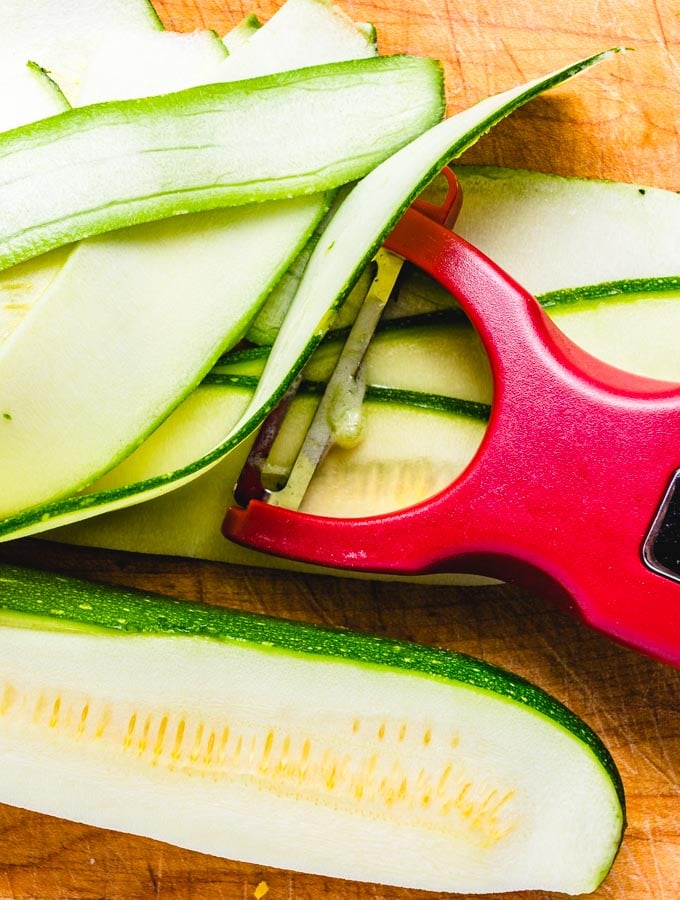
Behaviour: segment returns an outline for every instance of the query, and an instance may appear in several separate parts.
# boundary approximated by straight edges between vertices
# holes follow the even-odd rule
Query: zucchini
[[[296,67],[296,60],[305,59],[305,66],[374,56],[378,53],[374,33],[367,34],[341,9],[328,0],[287,0],[262,28],[253,28],[248,19],[241,23],[240,29],[248,29],[247,54],[242,54],[243,44],[231,48],[229,62],[225,68],[230,80],[249,78]]]
[[[76,106],[80,107],[110,101],[128,100],[178,91],[216,81],[228,57],[226,47],[213,31],[204,30],[188,33],[160,32],[113,33],[90,62],[82,80]],[[126,65],[120,66],[123,58]]]
[[[4,92],[0,101],[0,132],[6,131],[51,115],[58,114],[68,108],[68,102],[57,85],[40,66],[32,62],[9,60],[0,60],[0,83],[12,86],[12,90]]]
[[[349,516],[377,514],[407,507],[444,489],[461,473],[479,447],[485,431],[490,408],[487,404],[416,391],[367,385],[360,412],[362,436],[354,445],[345,446],[339,440],[331,446],[309,484],[300,508],[306,512],[319,512],[331,516]],[[325,382],[304,382],[269,452],[263,476],[264,486],[274,491],[282,488],[314,416]]]
[[[606,875],[617,852],[624,827],[624,798],[620,778],[610,754],[589,727],[553,698],[523,680],[489,664],[454,653],[401,642],[292,623],[4,566],[0,570],[0,801],[86,823],[144,835],[200,851],[265,865],[436,891],[500,891],[539,888],[577,894],[594,889]]]
[[[494,167],[460,165],[455,170],[465,199],[456,224],[456,231],[487,254],[539,299],[556,291],[589,286],[597,293],[619,293],[621,286],[607,282],[624,282],[622,294],[631,295],[639,278],[646,293],[653,278],[662,278],[661,291],[669,285],[666,279],[680,276],[680,263],[674,236],[680,229],[680,203],[676,192],[641,185],[621,184]],[[416,270],[401,278],[398,302],[393,304],[392,315],[412,315],[450,306],[450,297],[429,278]],[[565,306],[569,296],[563,293],[558,297],[547,297],[541,302]],[[580,290],[574,298],[581,305],[584,298]]]
[[[68,102],[54,81],[36,64],[4,59],[0,64],[0,79],[3,83],[12,85],[12,91],[4,91],[0,97],[0,132],[14,128],[63,111],[68,108]],[[68,251],[59,250],[0,273],[0,345],[23,319],[38,297],[59,271]]]
[[[231,431],[206,454],[185,467],[144,482],[125,486],[110,492],[82,494],[38,505],[31,509],[20,508],[16,515],[8,515],[0,524],[0,536],[7,538],[43,531],[51,526],[77,520],[158,496],[191,480],[218,462],[254,430],[278,401],[318,344],[334,315],[334,309],[351,289],[353,280],[359,277],[366,261],[365,224],[362,220],[356,240],[350,237],[350,246],[343,249],[343,242],[355,229],[351,222],[349,231],[335,243],[329,234],[338,233],[338,223],[351,217],[352,203],[348,208],[346,200],[335,214],[314,250],[289,315],[275,345],[250,406]],[[444,130],[432,129],[423,154],[417,141],[412,143],[405,159],[398,153],[391,157],[388,172],[397,167],[404,179],[382,185],[380,167],[353,189],[349,197],[356,197],[357,188],[368,184],[367,192],[378,191],[380,199],[377,219],[367,216],[368,226],[377,241],[389,226],[389,215],[396,215],[411,196],[405,193],[431,177],[432,159],[460,152],[496,122],[544,89],[554,86],[609,56],[604,52],[516,89],[486,100],[446,121]],[[318,274],[321,268],[318,293],[310,289]],[[36,446],[36,437],[31,433],[32,446]],[[346,64],[337,63],[334,71]],[[65,434],[62,426],[56,435]],[[21,464],[13,457],[14,467]]]
[[[680,226],[680,203],[675,192],[639,185],[595,181],[492,167],[461,166],[456,169],[465,199],[455,228],[473,244],[480,247],[532,293],[538,296],[555,290],[632,279],[680,275],[680,263],[674,234]],[[499,222],[511,223],[511,227],[501,228],[491,222],[491,215]],[[552,252],[545,233],[555,237]]]
[[[48,71],[72,103],[76,99],[81,81],[92,53],[114,33],[120,31],[132,34],[163,29],[161,23],[151,3],[146,0],[88,0],[87,4],[79,0],[4,0],[0,5],[0,59],[15,59],[22,64],[32,60]]]
[[[249,13],[242,18],[236,25],[227,32],[222,39],[225,46],[230,54],[237,50],[252,37],[257,30],[262,27],[262,23],[255,13]]]

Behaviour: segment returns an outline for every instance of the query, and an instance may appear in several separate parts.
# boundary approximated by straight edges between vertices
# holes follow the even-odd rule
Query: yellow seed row
[[[481,783],[472,776],[467,765],[453,754],[460,737],[434,733],[432,726],[409,727],[402,721],[350,719],[344,741],[339,726],[332,736],[303,734],[295,740],[288,731],[267,724],[205,721],[198,715],[121,708],[121,703],[98,702],[75,693],[21,690],[7,682],[0,693],[0,716],[16,724],[22,721],[34,727],[45,727],[65,738],[82,741],[90,739],[118,752],[186,776],[249,781],[275,793],[290,794],[365,815],[401,819],[446,831],[464,828],[484,843],[497,841],[513,828],[512,791]],[[407,731],[411,731],[411,744],[405,745]]]

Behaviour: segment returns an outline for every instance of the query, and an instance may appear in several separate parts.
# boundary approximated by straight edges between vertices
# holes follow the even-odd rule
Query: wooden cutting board
[[[680,672],[640,657],[587,630],[533,596],[507,587],[456,589],[360,582],[223,567],[219,565],[52,547],[32,540],[0,547],[0,560],[39,564],[65,572],[261,612],[455,648],[513,669],[558,696],[602,734],[620,767],[629,800],[629,829],[615,868],[595,896],[620,900],[673,900],[680,896]],[[450,111],[597,50],[621,44],[635,49],[530,105],[484,138],[464,159],[680,189],[680,6],[673,0],[511,0],[389,0],[347,0],[343,7],[356,19],[376,23],[382,52],[408,51],[435,56],[445,62]],[[0,807],[0,898],[62,898],[126,900],[158,896],[167,900],[217,898],[284,900],[360,900],[426,900],[431,894],[335,881],[215,859],[144,840]],[[166,27],[181,30],[209,26],[221,33],[252,9],[266,19],[279,4],[264,0],[254,7],[232,0],[155,0]],[[517,898],[545,900],[554,895],[539,892],[515,894]]]

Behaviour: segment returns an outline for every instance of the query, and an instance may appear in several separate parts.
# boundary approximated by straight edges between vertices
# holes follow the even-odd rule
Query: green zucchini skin
[[[580,287],[556,289],[541,295],[537,298],[543,307],[550,312],[556,312],[575,307],[582,309],[604,302],[634,302],[640,299],[680,294],[680,276],[659,276],[609,281]]]
[[[0,626],[6,614],[12,614],[7,621],[23,621],[26,627],[38,627],[46,631],[79,628],[143,635],[199,637],[221,642],[248,645],[265,650],[388,668],[468,686],[493,693],[535,711],[563,728],[588,747],[609,775],[624,813],[625,797],[623,783],[613,758],[596,733],[582,720],[550,694],[517,675],[487,662],[468,655],[412,643],[248,613],[201,603],[194,603],[134,589],[109,586],[42,571],[2,564],[0,568]]]
[[[82,106],[0,135],[0,270],[61,245],[107,231],[183,213],[328,190],[358,178],[440,119],[443,113],[442,67],[435,60],[395,55],[327,64],[256,78],[199,87],[154,97]],[[300,136],[287,154],[281,152],[291,131]]]

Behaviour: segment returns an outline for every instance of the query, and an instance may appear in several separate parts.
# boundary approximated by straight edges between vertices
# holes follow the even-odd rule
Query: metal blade
[[[404,262],[402,257],[382,247],[374,258],[377,271],[344,345],[301,448],[291,469],[286,485],[280,491],[267,492],[268,503],[294,509],[299,509],[318,465],[333,444],[351,445],[359,439],[362,419],[361,407],[365,388],[362,376],[362,363],[384,308],[391,294]]]

